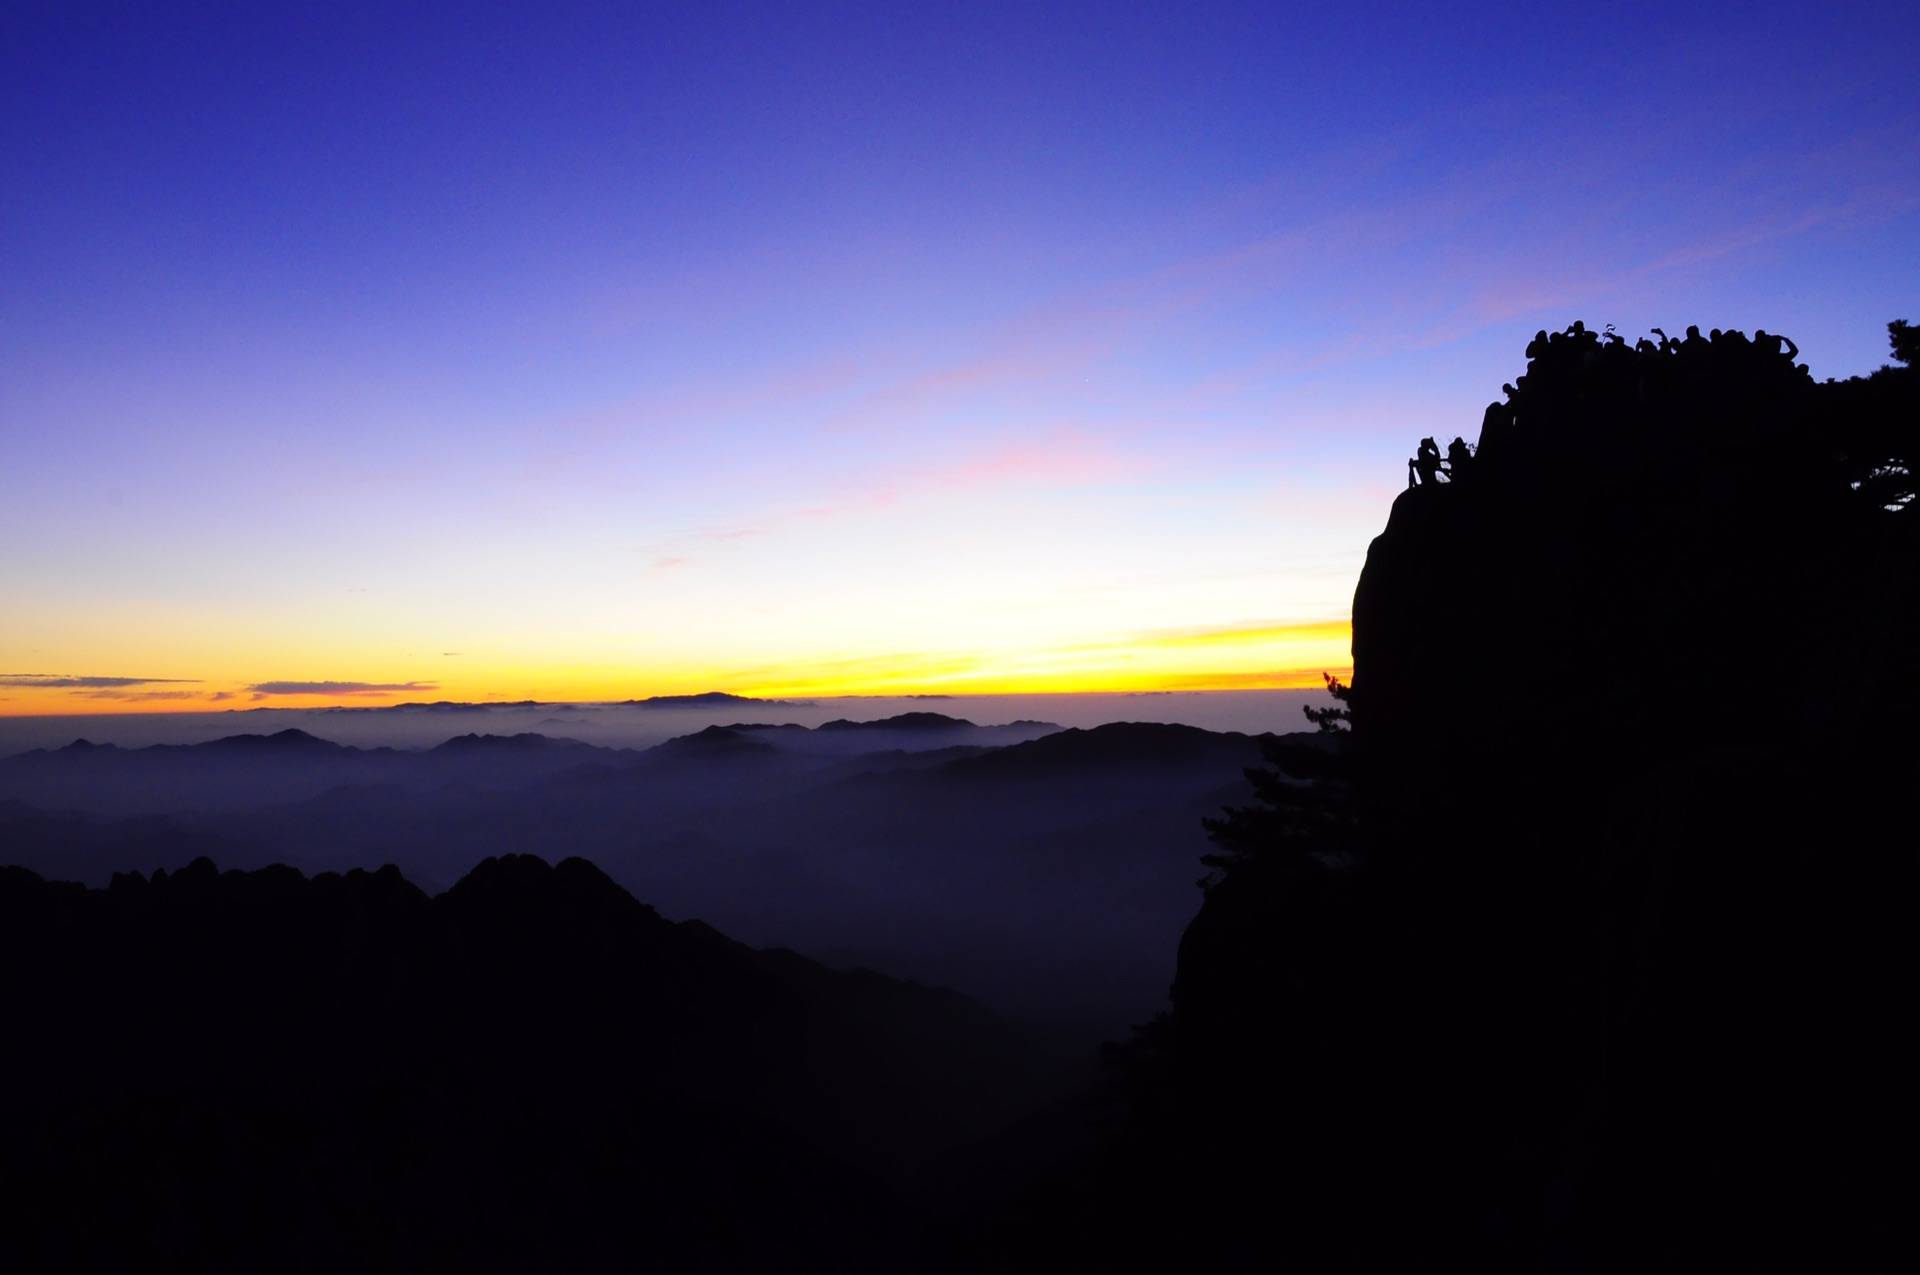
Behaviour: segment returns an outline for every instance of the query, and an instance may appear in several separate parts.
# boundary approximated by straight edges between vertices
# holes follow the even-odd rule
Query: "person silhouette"
[[[1410,463],[1418,475],[1419,482],[1424,485],[1431,485],[1436,482],[1442,463],[1441,453],[1434,438],[1428,437],[1421,440],[1417,456]]]
[[[1471,465],[1473,458],[1473,450],[1462,437],[1456,436],[1447,449],[1445,465],[1445,471],[1450,481],[1459,481],[1465,470]]]

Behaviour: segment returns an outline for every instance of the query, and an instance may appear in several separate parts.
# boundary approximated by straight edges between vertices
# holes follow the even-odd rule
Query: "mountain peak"
[[[951,730],[978,729],[973,722],[930,711],[917,711],[899,714],[888,718],[864,722],[858,722],[847,719],[837,719],[824,723],[815,729],[822,731],[866,730]]]
[[[319,738],[303,730],[291,727],[269,735],[243,734],[228,736],[211,742],[210,746],[231,749],[264,750],[270,749],[340,750],[343,746]]]
[[[650,751],[671,756],[695,753],[705,756],[734,755],[762,755],[776,753],[774,746],[727,727],[712,725],[700,731],[668,740]]]
[[[522,751],[532,751],[564,746],[570,742],[553,738],[536,732],[521,732],[513,735],[502,735],[471,733],[452,737],[428,751],[437,752],[451,751],[460,752],[488,749]]]
[[[762,699],[715,691],[695,694],[658,696],[623,701],[620,706],[647,708],[702,708],[753,705],[777,707],[792,707],[799,706],[789,701]]]

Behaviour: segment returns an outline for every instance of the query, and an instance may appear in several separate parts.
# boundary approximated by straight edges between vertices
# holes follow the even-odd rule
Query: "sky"
[[[1347,668],[1352,589],[1420,437],[1472,434],[1538,328],[1734,327],[1787,333],[1817,377],[1859,375],[1887,361],[1885,323],[1920,313],[1920,113],[1911,109],[1920,8],[1904,5],[1331,6],[1196,4],[37,4],[14,0],[0,24],[0,715],[460,700],[601,700],[713,690],[778,695],[1180,690],[1304,686]]]

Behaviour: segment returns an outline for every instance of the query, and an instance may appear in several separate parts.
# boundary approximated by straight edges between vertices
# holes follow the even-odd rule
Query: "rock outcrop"
[[[1920,446],[1920,368],[1891,368],[1855,382],[1816,384],[1782,338],[1729,332],[1629,344],[1575,327],[1533,341],[1527,373],[1485,415],[1477,448],[1424,442],[1355,592],[1351,729],[1317,782],[1348,785],[1355,817],[1334,835],[1315,830],[1298,801],[1214,829],[1234,844],[1182,946],[1172,1014],[1121,1051],[1136,1090],[1129,1141],[1055,1212],[1126,1249],[1223,1269],[1502,1269],[1519,1271],[1901,1269],[1914,1257],[1906,1150],[1910,1056],[1896,1024],[1914,989],[1916,711],[1920,709],[1920,512],[1912,508]]]

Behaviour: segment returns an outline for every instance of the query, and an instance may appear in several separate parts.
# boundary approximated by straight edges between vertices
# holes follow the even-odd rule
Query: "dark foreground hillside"
[[[205,859],[172,874],[118,876],[107,890],[49,883],[21,868],[0,869],[0,995],[8,1009],[0,1075],[0,1230],[8,1270],[904,1270],[921,1263],[917,1218],[945,1203],[915,1189],[945,1157],[1085,1080],[1066,1058],[963,997],[861,971],[837,973],[787,952],[749,950],[699,923],[669,924],[582,860],[490,859],[433,900],[391,870],[306,877],[287,867],[221,873]]]

